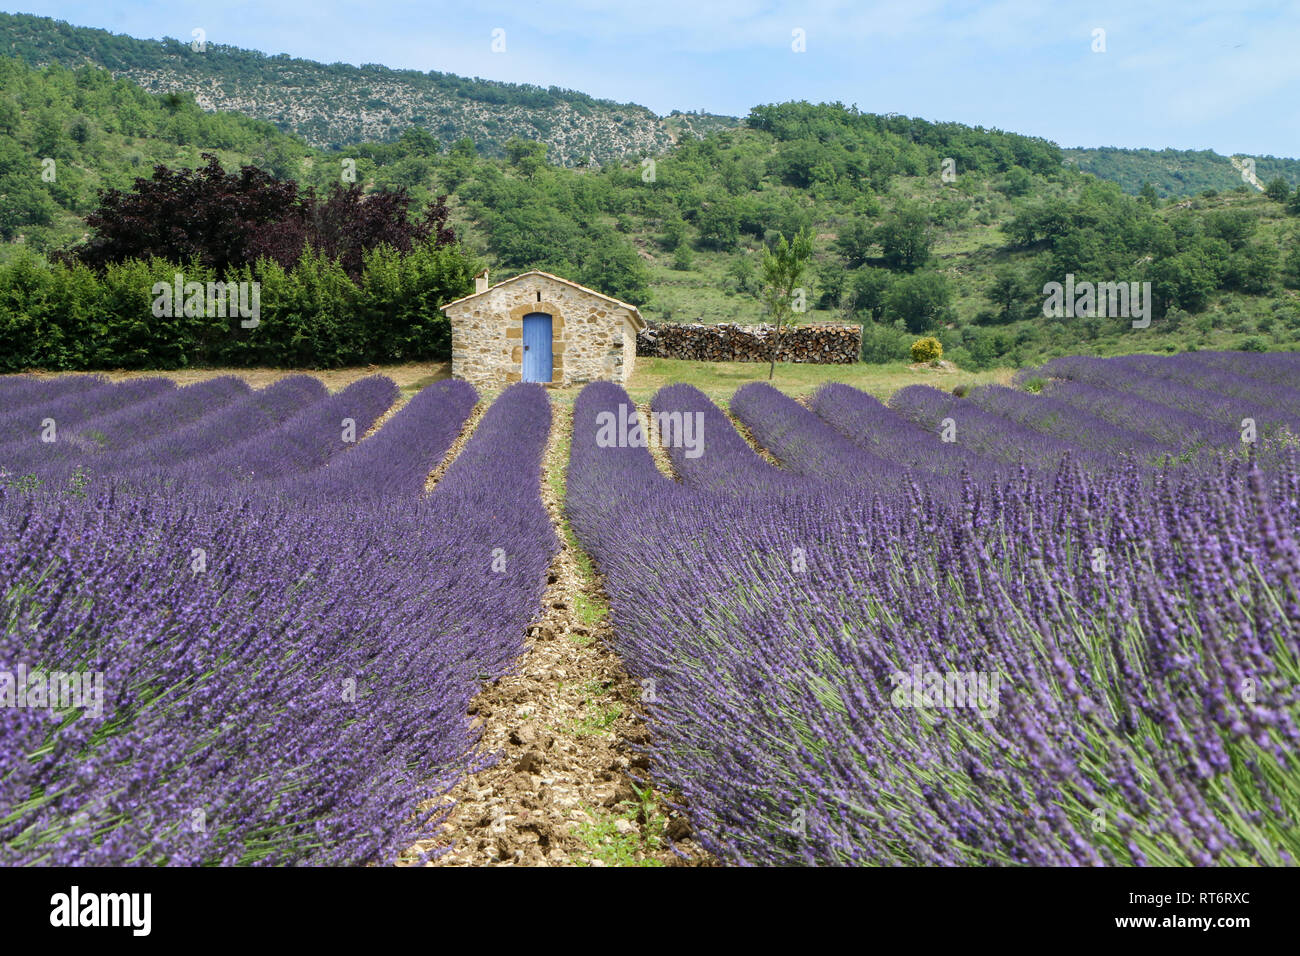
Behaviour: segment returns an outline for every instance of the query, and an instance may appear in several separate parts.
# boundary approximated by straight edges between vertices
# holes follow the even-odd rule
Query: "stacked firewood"
[[[760,362],[770,360],[775,325],[652,323],[638,334],[637,356],[703,361]],[[858,360],[861,348],[861,327],[854,325],[809,324],[782,327],[777,361],[825,364],[847,364]]]

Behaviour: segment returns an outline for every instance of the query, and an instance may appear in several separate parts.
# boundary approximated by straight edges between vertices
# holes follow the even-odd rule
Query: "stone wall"
[[[522,319],[527,313],[542,312],[552,315],[553,383],[569,385],[604,379],[624,383],[632,371],[636,354],[636,339],[630,312],[604,299],[544,276],[526,276],[446,309],[452,326],[452,374],[482,388],[497,388],[522,379]]]
[[[701,324],[651,323],[638,336],[636,351],[641,356],[703,361],[761,362],[770,360],[771,338],[775,333],[775,325]],[[861,327],[854,325],[798,325],[782,329],[777,361],[824,364],[848,364],[858,360],[861,352]]]

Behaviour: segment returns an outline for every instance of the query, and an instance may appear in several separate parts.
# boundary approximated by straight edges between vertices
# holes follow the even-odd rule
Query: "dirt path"
[[[362,441],[371,437],[382,429],[405,405],[408,398],[400,392],[387,410],[378,417],[362,437]]]
[[[749,428],[727,409],[726,415],[741,436],[750,446],[752,450],[770,464],[776,467],[781,467],[780,462],[763,446],[756,440]]]
[[[458,457],[465,445],[470,439],[491,402],[484,400],[479,400],[472,408],[462,428],[460,433],[450,446],[442,461],[435,467],[426,480],[425,489],[426,494],[432,491],[450,466]]]
[[[444,800],[454,804],[438,838],[417,844],[408,855],[413,863],[420,851],[443,853],[427,865],[456,866],[479,865],[709,865],[713,860],[690,839],[690,826],[648,782],[647,731],[640,714],[641,688],[626,674],[613,650],[607,600],[598,577],[567,528],[562,511],[563,488],[572,424],[572,403],[560,399],[553,402],[554,417],[542,475],[542,496],[563,546],[549,569],[541,619],[528,629],[525,651],[515,672],[486,687],[468,711],[483,730],[481,751],[500,755],[494,764],[460,782]]]
[[[666,477],[674,481],[678,480],[669,452],[660,442],[651,441],[647,447],[659,471]],[[643,436],[653,436],[650,423],[653,412],[650,403],[638,403],[636,407]]]

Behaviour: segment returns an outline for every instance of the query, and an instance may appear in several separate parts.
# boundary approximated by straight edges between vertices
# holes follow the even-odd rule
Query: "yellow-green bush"
[[[914,362],[932,362],[940,359],[944,351],[941,344],[935,337],[924,337],[915,341],[911,346],[911,356]]]

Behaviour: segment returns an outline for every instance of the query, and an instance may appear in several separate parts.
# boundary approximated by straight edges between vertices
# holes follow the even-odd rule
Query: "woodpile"
[[[764,362],[771,358],[771,338],[775,333],[775,325],[650,323],[637,337],[637,356],[716,362]],[[783,326],[777,361],[822,364],[848,364],[858,360],[861,348],[861,327],[854,325],[809,325]]]

